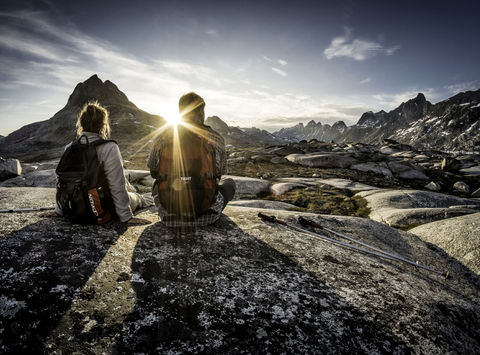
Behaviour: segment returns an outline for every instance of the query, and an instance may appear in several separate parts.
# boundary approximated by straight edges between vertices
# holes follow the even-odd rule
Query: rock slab
[[[347,168],[354,164],[358,162],[356,159],[348,155],[334,154],[314,153],[312,154],[291,154],[285,157],[290,162],[302,165],[311,167],[328,168]]]
[[[438,220],[476,212],[475,206],[480,206],[480,200],[462,198],[434,192],[415,190],[374,190],[357,193],[357,195],[366,199],[371,212],[369,216],[372,219],[394,227],[398,227],[402,228],[416,226]],[[455,209],[449,208],[453,206],[462,206],[462,208]],[[464,206],[471,206],[470,208]]]
[[[477,213],[468,215],[430,223],[409,230],[425,241],[439,246],[449,254],[459,260],[476,273],[480,275],[480,213]]]
[[[21,175],[22,171],[22,168],[20,163],[18,159],[10,159],[12,158],[6,159],[0,157],[0,181],[1,181],[15,177]]]
[[[255,197],[269,194],[269,190],[271,182],[267,180],[245,177],[229,175],[223,175],[222,178],[232,178],[235,182],[236,186],[236,190],[235,197]]]
[[[217,224],[191,232],[178,233],[157,223],[129,228],[116,222],[106,226],[86,226],[72,225],[62,219],[41,219],[37,213],[18,217],[0,215],[0,309],[2,353],[46,352],[51,353],[248,353],[260,350],[266,353],[480,353],[480,333],[479,278],[459,262],[410,233],[396,230],[375,221],[353,217],[325,216],[295,212],[229,206]],[[313,218],[330,228],[440,270],[449,270],[453,277],[447,281],[438,276],[341,248],[278,226],[267,224],[257,218],[258,211],[276,216],[293,224],[299,216]],[[21,202],[26,190],[0,189],[6,199]],[[35,192],[44,201],[52,202],[53,188]],[[137,215],[158,222],[155,212],[146,210]]]

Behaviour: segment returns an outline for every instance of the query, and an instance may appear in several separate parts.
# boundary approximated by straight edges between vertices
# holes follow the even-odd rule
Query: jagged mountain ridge
[[[408,127],[398,129],[395,133],[395,139],[401,142],[412,143],[417,146],[425,148],[433,148],[444,147],[450,150],[472,150],[476,151],[480,150],[480,90],[458,94],[446,100],[432,106],[430,110],[423,117],[416,121],[409,123]]]
[[[331,126],[311,121],[305,127],[302,123],[289,128],[285,128],[273,133],[274,136],[289,140],[316,139],[325,141],[346,142],[360,142],[374,144],[385,138],[391,139],[423,149],[474,150],[480,150],[480,90],[460,93],[448,99],[435,104],[430,103],[421,92],[415,98],[403,103],[398,107],[388,113],[382,110],[376,113],[370,111],[363,114],[355,125],[348,127],[341,121]]]
[[[283,143],[287,143],[289,140],[278,137],[267,131],[259,129],[254,127],[250,128],[242,128],[229,126],[217,116],[212,116],[205,119],[205,124],[209,126],[222,135],[225,140],[226,144],[230,144],[236,146],[245,146],[266,145]]]
[[[275,137],[291,141],[309,140],[314,139],[325,141],[335,140],[345,132],[348,128],[343,121],[339,121],[332,125],[326,124],[322,125],[321,121],[317,123],[312,120],[306,125],[300,123],[290,128],[284,128],[279,131],[272,133]]]
[[[84,104],[95,99],[109,111],[110,124],[112,129],[112,138],[118,141],[122,151],[127,150],[165,122],[160,116],[152,115],[138,108],[135,104],[128,100],[127,96],[114,84],[108,80],[104,82],[95,74],[85,81],[77,85],[68,99],[67,104],[51,118],[47,120],[33,123],[25,126],[3,138],[0,142],[0,155],[19,157],[29,157],[33,159],[56,157],[66,144],[74,139],[76,130],[75,125],[77,116]]]

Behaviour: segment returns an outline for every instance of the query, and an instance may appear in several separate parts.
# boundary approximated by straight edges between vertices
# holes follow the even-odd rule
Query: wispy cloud
[[[270,62],[272,62],[272,59],[265,55],[263,55],[262,58],[267,61]]]
[[[366,84],[371,82],[372,80],[372,78],[370,77],[368,77],[364,79],[359,82],[361,84]]]
[[[448,90],[449,92],[450,93],[454,95],[463,92],[472,90],[476,90],[480,88],[480,80],[474,80],[472,81],[458,83],[446,86],[444,88]]]
[[[433,102],[439,99],[443,95],[433,88],[420,88],[416,89],[414,88],[402,92],[396,93],[385,93],[377,94],[373,95],[376,105],[385,110],[390,110],[395,108],[399,106],[400,104],[416,97],[418,93],[423,93],[428,101]]]
[[[286,77],[289,75],[284,71],[278,68],[273,67],[270,69],[276,73],[281,76]]]
[[[214,37],[218,36],[218,32],[214,29],[210,29],[206,31],[206,34],[210,35],[208,36],[212,36]]]
[[[280,65],[285,66],[289,63],[288,62],[282,59],[278,59],[277,61]]]
[[[324,50],[324,54],[328,60],[338,57],[347,57],[358,61],[362,61],[375,56],[379,54],[383,54],[389,56],[393,55],[401,46],[384,47],[381,43],[369,40],[355,39],[351,39],[351,29],[346,28],[343,36],[333,38],[329,46]]]
[[[187,77],[188,79],[192,78],[196,78],[203,82],[208,83],[206,82],[212,83],[218,86],[222,85],[225,81],[218,77],[213,69],[203,66],[199,65],[195,65],[183,62],[176,61],[170,60],[157,60],[153,62],[158,64],[169,72],[173,74],[178,74]]]

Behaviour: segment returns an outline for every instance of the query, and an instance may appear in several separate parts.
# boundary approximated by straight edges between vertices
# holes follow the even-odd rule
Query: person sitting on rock
[[[133,217],[132,212],[139,208],[147,207],[153,205],[153,197],[146,195],[141,195],[134,192],[127,192],[127,185],[128,183],[125,177],[121,154],[118,145],[113,141],[107,141],[101,144],[96,144],[95,148],[100,169],[103,169],[102,177],[106,179],[108,191],[109,201],[113,201],[113,209],[112,214],[118,216],[121,222],[126,222],[130,224],[147,224],[152,222],[144,219]],[[108,111],[95,101],[86,104],[79,114],[76,122],[78,141],[82,144],[87,143],[94,144],[100,140],[107,140],[110,135],[110,129]],[[57,186],[57,202],[55,210],[56,214],[61,216],[65,214],[59,202],[59,190],[62,186]],[[64,147],[66,151],[75,141]]]
[[[205,115],[204,111],[205,103],[203,99],[195,93],[191,92],[182,96],[179,101],[179,111],[181,115],[181,120],[178,124],[166,125],[156,138],[148,158],[147,165],[152,176],[155,180],[152,190],[152,194],[162,222],[169,227],[194,227],[208,225],[217,221],[228,202],[233,199],[235,192],[235,182],[230,178],[221,178],[222,174],[226,173],[226,157],[225,142],[221,135],[208,126],[204,124]]]

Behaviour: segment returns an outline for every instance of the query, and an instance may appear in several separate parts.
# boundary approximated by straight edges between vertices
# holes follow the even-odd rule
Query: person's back
[[[177,127],[173,126],[168,127],[159,134],[150,153],[147,164],[155,181],[152,191],[162,222],[169,226],[175,227],[208,225],[215,222],[228,202],[233,198],[235,191],[235,185],[232,179],[221,179],[221,175],[226,173],[226,156],[224,140],[220,135],[208,126],[204,125],[204,108],[205,104],[202,98],[193,93],[185,94],[180,100],[179,107],[183,120]]]
[[[109,206],[110,212],[119,217],[120,221],[132,224],[140,224],[149,223],[149,221],[142,219],[133,217],[132,211],[142,207],[146,207],[151,204],[151,198],[127,191],[123,167],[121,154],[116,142],[107,140],[110,133],[110,128],[108,120],[108,112],[97,102],[90,102],[85,105],[79,114],[77,121],[77,133],[79,138],[75,143],[94,145],[95,160],[99,163],[94,173],[104,177],[102,187],[106,196],[105,200],[106,202],[104,207]],[[56,215],[63,215],[76,212],[68,210],[67,206],[72,204],[72,194],[62,190],[61,183],[57,191],[57,205],[55,211]],[[83,197],[92,207],[93,212],[96,216],[96,212],[97,205],[93,206],[92,201],[96,202],[96,196],[88,195],[88,197]],[[66,150],[73,144],[67,145]],[[59,170],[57,167],[57,174]]]

